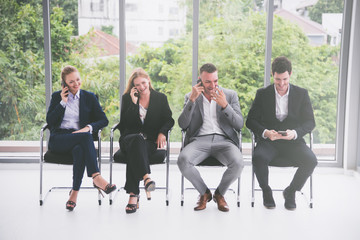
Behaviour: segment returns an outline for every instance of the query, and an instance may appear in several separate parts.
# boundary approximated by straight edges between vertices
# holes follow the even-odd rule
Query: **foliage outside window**
[[[28,1],[32,4],[20,3],[8,0],[2,0],[0,9],[2,30],[0,34],[1,43],[0,54],[0,108],[1,112],[0,127],[0,139],[25,140],[37,140],[40,126],[45,122],[44,56],[43,49],[42,8],[40,0]],[[202,0],[200,7],[199,66],[206,62],[212,62],[218,67],[220,84],[224,87],[233,89],[238,92],[242,113],[246,118],[257,89],[263,86],[266,22],[266,13],[261,9],[262,1],[241,1]],[[338,63],[333,60],[338,58],[339,46],[324,45],[320,47],[311,46],[305,34],[295,25],[275,15],[274,20],[272,56],[284,55],[293,61],[294,74],[292,78],[292,82],[309,90],[314,109],[317,126],[314,134],[316,143],[334,143],[336,127],[336,106],[338,71]],[[119,76],[119,57],[98,58],[100,50],[85,48],[91,36],[73,37],[75,29],[72,21],[65,20],[71,13],[52,4],[51,25],[52,49],[52,68],[53,92],[60,89],[60,72],[62,67],[68,64],[74,65],[79,69],[83,82],[82,88],[97,93],[100,98],[100,102],[110,122],[109,126],[119,121]],[[171,39],[158,48],[149,47],[146,43],[139,47],[136,54],[127,56],[127,76],[134,67],[142,67],[149,73],[155,88],[167,95],[176,121],[183,107],[184,95],[191,90],[192,36],[192,0],[180,1],[179,6],[187,9],[186,33],[175,39]],[[171,136],[171,141],[180,141],[180,130],[176,124]],[[244,141],[250,141],[248,132],[243,128]],[[104,130],[104,138],[108,141],[110,126]]]

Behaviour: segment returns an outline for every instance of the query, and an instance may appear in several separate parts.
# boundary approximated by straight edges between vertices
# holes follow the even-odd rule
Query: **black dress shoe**
[[[267,190],[263,190],[263,204],[266,208],[271,209],[275,208],[276,206],[275,202],[273,198],[272,191],[273,190],[269,189]]]
[[[285,199],[285,203],[284,205],[286,209],[290,210],[294,210],[296,209],[295,194],[296,191],[293,190],[288,187],[283,191],[283,195]]]

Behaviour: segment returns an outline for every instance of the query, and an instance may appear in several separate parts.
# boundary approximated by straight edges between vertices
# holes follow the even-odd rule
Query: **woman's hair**
[[[78,71],[75,67],[68,65],[69,66],[65,66],[62,70],[61,73],[61,77],[62,83],[66,83],[65,80],[67,75],[72,73],[74,72],[78,72]]]
[[[139,77],[141,77],[145,78],[149,80],[149,87],[152,91],[154,89],[151,84],[151,82],[150,78],[148,74],[145,70],[140,67],[139,68],[135,68],[131,74],[128,80],[126,90],[125,88],[124,94],[132,92],[131,91],[131,90],[134,86],[134,80]]]

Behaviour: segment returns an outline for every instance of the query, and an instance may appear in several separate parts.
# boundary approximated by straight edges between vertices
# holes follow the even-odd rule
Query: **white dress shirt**
[[[217,103],[216,102],[211,100],[210,103],[207,98],[202,94],[203,100],[203,113],[204,111],[203,119],[203,123],[199,131],[198,137],[199,136],[203,135],[216,134],[225,135],[225,134],[220,127],[218,122],[217,120],[216,107]]]
[[[74,96],[69,90],[68,99],[69,100],[65,103],[62,99],[60,103],[65,109],[64,117],[60,126],[61,129],[72,129],[79,130],[80,128],[79,115],[80,93],[80,89]],[[93,130],[91,125],[87,125],[89,128],[89,132],[92,133],[92,129]]]
[[[275,83],[274,85],[275,97],[276,117],[281,123],[288,115],[288,103],[290,84],[287,91],[283,96],[280,95],[276,89]],[[262,137],[266,139],[265,134],[264,136],[265,132],[269,129],[265,129],[263,132]],[[295,130],[293,130],[295,134],[295,136],[293,139],[293,140],[297,139],[297,134]]]

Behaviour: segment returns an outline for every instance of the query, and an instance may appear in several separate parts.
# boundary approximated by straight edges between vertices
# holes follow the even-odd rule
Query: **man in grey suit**
[[[230,210],[224,198],[224,195],[229,187],[240,175],[243,168],[243,159],[239,147],[239,140],[238,135],[244,123],[240,108],[237,94],[235,91],[219,87],[218,82],[218,73],[216,67],[210,63],[206,63],[200,69],[200,82],[192,87],[192,91],[185,96],[185,104],[182,112],[178,120],[179,126],[184,130],[186,130],[185,145],[179,155],[177,164],[184,177],[190,181],[200,194],[200,198],[194,210],[202,210],[206,208],[206,204],[214,198],[219,210],[226,212]],[[227,167],[217,188],[213,196],[195,166],[211,156],[217,159]]]

